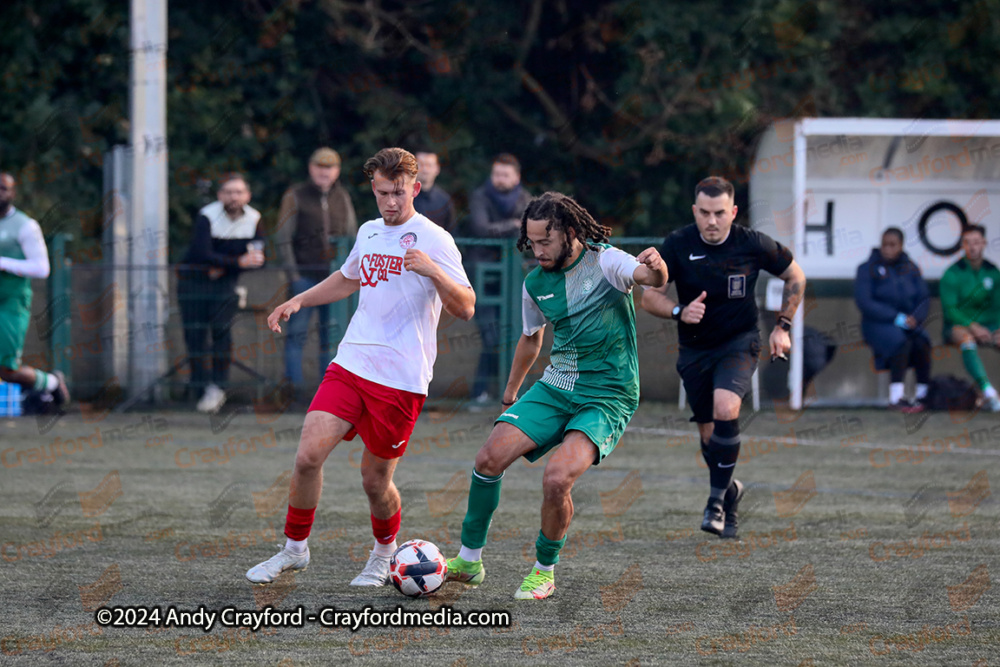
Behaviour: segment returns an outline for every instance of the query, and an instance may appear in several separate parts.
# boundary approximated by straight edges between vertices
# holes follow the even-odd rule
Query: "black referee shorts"
[[[694,414],[693,422],[708,423],[713,422],[713,394],[715,389],[725,389],[737,394],[742,399],[750,389],[752,377],[756,369],[761,347],[758,331],[754,330],[739,335],[715,348],[697,349],[681,346],[676,368],[681,378]]]

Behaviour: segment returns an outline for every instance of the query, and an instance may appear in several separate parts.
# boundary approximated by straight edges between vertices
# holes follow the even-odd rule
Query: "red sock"
[[[313,522],[316,508],[304,509],[296,508],[290,505],[286,516],[286,521],[284,533],[288,538],[298,541],[305,540],[309,536]]]
[[[373,533],[377,542],[381,544],[390,544],[395,540],[396,536],[399,531],[401,522],[401,509],[388,519],[380,519],[371,514],[371,518]]]

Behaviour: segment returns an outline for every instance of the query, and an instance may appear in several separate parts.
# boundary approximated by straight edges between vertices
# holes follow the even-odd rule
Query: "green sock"
[[[462,525],[462,545],[469,548],[477,549],[485,546],[493,514],[497,508],[499,503],[503,473],[495,477],[483,475],[474,470],[472,476],[469,495],[467,512]]]
[[[48,382],[48,374],[43,371],[36,369],[35,372],[35,378],[33,388],[35,391],[44,392],[47,386]]]
[[[985,388],[989,381],[975,345],[966,346],[966,344],[961,346],[963,363],[966,369],[976,382],[980,389]]]
[[[559,558],[559,554],[566,541],[566,535],[561,540],[555,541],[548,539],[540,529],[536,543],[536,557],[539,563],[543,565],[554,565],[558,563]]]

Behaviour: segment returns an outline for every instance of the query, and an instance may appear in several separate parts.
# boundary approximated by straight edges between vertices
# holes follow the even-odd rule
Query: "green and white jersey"
[[[5,215],[0,218],[0,366],[16,370],[20,367],[22,350],[30,318],[32,294],[30,277],[47,277],[49,270],[48,258],[41,230],[37,222],[14,207],[10,207]]]
[[[573,264],[559,271],[546,271],[538,266],[525,277],[522,299],[523,334],[532,335],[550,321],[553,325],[553,343],[549,363],[540,382],[581,396],[602,399],[613,398],[637,405],[639,394],[639,386],[634,304],[632,298],[633,274],[639,263],[632,255],[606,244],[597,244],[599,250],[585,249]]]
[[[31,277],[46,277],[49,271],[47,254],[41,230],[36,221],[18,209],[10,207],[6,216],[0,218],[0,303],[6,309],[30,308],[32,292],[30,282]]]

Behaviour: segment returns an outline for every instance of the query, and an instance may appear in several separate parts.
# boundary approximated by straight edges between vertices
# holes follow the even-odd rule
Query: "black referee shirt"
[[[782,274],[794,259],[790,250],[766,235],[734,223],[727,239],[721,245],[710,245],[703,241],[696,225],[692,223],[670,234],[665,240],[660,253],[667,265],[670,281],[676,281],[679,303],[687,306],[703,292],[707,292],[705,315],[699,324],[677,323],[680,345],[701,349],[714,347],[748,331],[755,330],[758,325],[758,311],[755,299],[755,287],[759,271],[763,269],[776,276]]]

